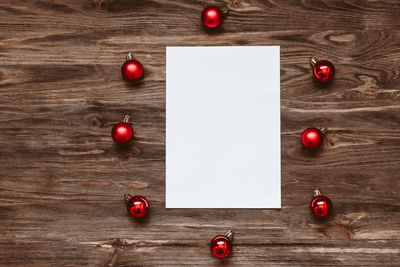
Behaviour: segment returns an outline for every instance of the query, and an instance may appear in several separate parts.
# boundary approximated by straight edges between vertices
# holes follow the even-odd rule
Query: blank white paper
[[[280,53],[279,46],[250,46],[240,47],[233,46],[229,47],[166,47],[167,79],[166,88],[166,208],[281,208],[280,97]]]

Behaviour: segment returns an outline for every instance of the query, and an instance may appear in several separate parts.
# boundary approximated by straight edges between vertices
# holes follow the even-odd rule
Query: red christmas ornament
[[[204,25],[205,26],[209,28],[214,28],[218,27],[221,23],[224,17],[228,12],[228,10],[227,9],[223,10],[217,7],[213,6],[207,6],[202,12],[201,18]]]
[[[112,137],[115,142],[119,144],[123,144],[126,143],[132,139],[133,135],[133,130],[131,125],[130,124],[128,115],[125,115],[123,122],[121,122],[115,125],[112,130]]]
[[[128,194],[124,196],[125,198],[127,209],[130,215],[135,218],[142,218],[146,216],[149,210],[149,204],[146,198],[142,196],[137,195],[133,196],[131,196]]]
[[[313,74],[316,80],[323,82],[327,82],[331,80],[333,77],[335,73],[335,68],[333,64],[330,61],[326,60],[319,60],[313,57],[310,61],[313,68]]]
[[[213,255],[219,258],[224,258],[228,256],[229,256],[232,250],[232,241],[233,233],[230,229],[225,235],[220,235],[216,236],[211,240],[210,245],[210,249]]]
[[[304,147],[309,148],[307,149],[312,149],[316,148],[321,145],[325,132],[326,134],[326,129],[324,128],[320,129],[314,128],[306,128],[308,129],[304,130],[301,136],[301,141]]]
[[[326,218],[330,213],[332,209],[332,203],[328,197],[321,195],[321,192],[317,189],[315,190],[314,191],[314,197],[312,200],[310,204],[311,212],[318,218]]]
[[[143,67],[141,63],[137,60],[134,59],[131,52],[129,52],[126,58],[126,62],[122,65],[121,72],[123,76],[127,81],[131,82],[136,81],[142,77],[143,71]]]

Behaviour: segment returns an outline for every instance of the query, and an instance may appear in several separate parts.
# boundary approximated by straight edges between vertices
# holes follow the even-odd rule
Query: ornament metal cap
[[[129,201],[132,196],[129,194],[124,194],[124,199],[127,203]]]
[[[123,121],[125,123],[130,123],[130,116],[129,115],[125,115]]]
[[[223,16],[227,16],[229,14],[230,10],[229,11],[228,7],[226,7],[222,9]]]
[[[134,58],[132,52],[129,52],[126,57],[126,60],[133,60]]]
[[[319,189],[317,187],[315,190],[314,188],[313,196],[315,197],[321,195],[321,193]]]
[[[324,135],[326,134],[328,129],[326,128],[328,127],[322,127],[324,128],[319,128],[320,132]]]
[[[233,232],[234,231],[230,230],[229,231],[225,233],[225,235],[228,239],[232,240],[233,236]]]
[[[310,63],[313,67],[319,60],[319,59],[315,57],[311,57],[310,59]]]

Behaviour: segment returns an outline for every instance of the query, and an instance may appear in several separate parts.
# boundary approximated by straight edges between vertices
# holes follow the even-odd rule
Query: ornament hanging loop
[[[131,196],[130,194],[125,194],[124,196],[124,200],[127,202],[130,200]]]
[[[129,123],[130,117],[129,115],[125,115],[123,121],[125,123]]]
[[[130,60],[134,59],[133,54],[130,52],[129,52],[126,57],[126,60]]]
[[[314,191],[313,196],[315,197],[321,195],[321,193],[319,189],[317,188],[318,189],[314,189]]]
[[[310,60],[310,64],[313,66],[319,61],[318,58],[314,57],[311,57]]]
[[[232,240],[233,236],[233,231],[232,230],[228,230],[230,231],[226,232],[225,236],[229,239]]]
[[[320,131],[324,136],[327,132],[327,128],[325,127],[321,128],[320,127]]]

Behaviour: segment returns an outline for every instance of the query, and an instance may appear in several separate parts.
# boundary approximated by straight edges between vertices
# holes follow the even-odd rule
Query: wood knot
[[[349,225],[327,224],[323,229],[324,235],[325,235],[330,238],[337,238],[352,239],[354,238],[354,234],[350,226]]]
[[[136,241],[127,239],[121,238],[116,238],[102,242],[96,246],[106,248],[108,248],[112,247],[117,248],[123,248],[126,246],[132,246],[136,243],[134,242]]]
[[[62,150],[58,151],[59,155],[64,156],[74,156],[91,155],[97,155],[102,154],[106,151],[98,149],[97,150],[81,151],[66,150]]]
[[[371,86],[372,88],[372,84],[374,87],[377,83],[377,79],[375,77],[368,75],[364,75],[365,74],[361,75],[356,75],[357,78],[365,84],[367,84]]]
[[[149,187],[150,185],[151,184],[141,181],[132,181],[128,182],[121,184],[125,187],[129,188],[133,190],[139,189],[143,189]]]
[[[329,219],[320,225],[314,224],[310,225],[314,228],[320,229],[326,237],[330,238],[341,239],[355,239],[355,233],[353,229],[353,224],[361,219],[367,215],[364,213],[354,213],[346,215],[340,214],[336,216],[332,219]]]
[[[100,118],[98,118],[94,117],[96,118],[91,118],[91,124],[93,127],[97,127],[98,128],[102,126],[103,124]]]
[[[96,5],[96,9],[100,11],[107,11],[109,10],[111,5],[113,1],[114,0],[94,0],[94,1]]]
[[[132,158],[138,157],[141,153],[141,151],[139,148],[132,146],[129,144],[124,144],[126,145],[117,146],[118,157],[121,161],[125,163],[129,162]]]
[[[232,0],[231,2],[231,6],[235,8],[236,8],[240,7],[241,3],[241,1],[239,0]]]
[[[336,134],[328,133],[326,137],[326,142],[328,147],[334,147],[339,140]]]
[[[133,156],[134,155],[130,152],[123,152],[125,153],[120,153],[119,158],[122,162],[129,162],[130,160]]]
[[[352,33],[348,34],[344,34],[334,35],[329,35],[328,34],[327,39],[332,42],[343,43],[353,42],[356,41],[357,37],[357,35]]]

